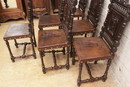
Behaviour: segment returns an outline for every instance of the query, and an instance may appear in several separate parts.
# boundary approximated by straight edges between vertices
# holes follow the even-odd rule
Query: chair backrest
[[[121,4],[128,5],[129,4],[129,0],[111,0],[111,2],[115,2]]]
[[[67,38],[68,38],[68,39],[70,43],[70,37],[72,30],[73,22],[74,14],[76,10],[76,8],[77,0],[66,0],[65,2],[64,11],[63,24],[62,22],[63,26],[64,31],[65,30]]]
[[[28,10],[27,8],[28,14],[28,20],[29,24],[28,27],[29,25],[29,30],[30,34],[32,34],[33,36],[34,32],[34,28],[33,17],[33,13],[32,0],[27,0],[28,4]]]
[[[85,13],[85,10],[88,3],[88,0],[79,0],[79,3],[78,8],[82,10],[83,13]]]
[[[62,22],[63,21],[64,11],[65,1],[67,0],[61,0],[60,2],[59,9],[60,21]]]
[[[109,11],[106,19],[104,23],[104,27],[103,25],[102,30],[100,34],[101,37],[106,43],[109,47],[111,51],[111,54],[114,55],[117,50],[118,45],[119,47],[120,42],[119,42],[120,40],[126,25],[127,25],[128,21],[130,21],[130,12],[129,14],[130,10],[130,6],[122,5],[124,4],[117,3],[113,1],[112,1],[110,5],[109,6]]]
[[[88,13],[87,18],[94,26],[95,29],[97,27],[97,23],[98,23],[100,17],[103,4],[104,0],[91,0],[91,1]]]

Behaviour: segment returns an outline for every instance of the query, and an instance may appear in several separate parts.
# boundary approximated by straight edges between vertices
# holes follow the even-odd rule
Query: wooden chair
[[[45,27],[56,26],[60,26],[63,24],[61,23],[63,19],[63,9],[65,1],[66,0],[61,0],[60,4],[59,13],[58,15],[44,15],[44,14],[40,16],[39,21],[39,26],[38,24],[39,29],[43,30],[41,29]]]
[[[92,82],[100,80],[105,81],[106,81],[109,68],[114,57],[116,50],[117,52],[117,47],[119,46],[121,37],[126,26],[128,22],[129,20],[130,22],[130,13],[127,12],[130,12],[130,7],[125,5],[123,5],[112,0],[110,5],[109,8],[108,14],[103,27],[102,26],[102,30],[100,34],[100,37],[96,37],[80,38],[74,39],[74,48],[76,54],[78,58],[79,64],[79,73],[77,82],[79,87],[82,84],[80,83]],[[105,74],[100,77],[93,77],[91,70],[88,63],[90,61],[97,61],[100,60],[108,60],[107,63],[106,69],[104,73]],[[81,80],[81,77],[83,64],[85,64],[89,75],[90,77],[90,79]],[[73,64],[75,64],[75,55],[73,58]]]
[[[72,37],[73,35],[72,39],[74,36],[81,35],[85,34],[86,37],[86,34],[91,33],[93,33],[93,37],[95,34],[96,28],[98,23],[101,12],[102,7],[104,0],[91,0],[91,1],[88,13],[87,20],[74,20],[72,32]],[[73,39],[71,42],[71,52],[70,53],[72,58],[73,52],[72,53],[73,46]]]
[[[33,18],[32,18],[33,16],[31,15],[32,11],[31,5],[32,6],[31,0],[28,0],[28,11],[29,15],[28,19],[29,23],[14,24],[11,24],[8,29],[6,33],[3,38],[5,41],[9,51],[11,58],[12,62],[15,62],[15,59],[18,58],[23,58],[27,57],[32,56],[35,58],[36,58],[36,54],[34,48],[34,44],[36,47],[36,44],[34,32]],[[13,40],[15,41],[15,45],[17,49],[18,47],[18,45],[24,45],[23,53],[22,56],[19,56],[15,57],[12,52],[9,44],[9,40]],[[24,54],[26,53],[26,46],[28,45],[31,44],[32,48],[32,54],[27,54],[29,55]],[[18,43],[17,43],[16,39],[23,39],[26,38],[30,38],[30,42]]]
[[[104,0],[91,0],[91,1],[88,13],[87,18],[87,20],[75,20],[73,26],[72,34],[75,36],[76,35],[87,34],[88,33],[95,32],[95,28],[97,27],[97,23],[98,23],[101,12],[102,7]]]
[[[74,17],[77,17],[79,21],[80,16],[81,18],[82,16],[82,20],[84,18],[86,6],[87,6],[88,0],[80,0],[78,5],[78,9],[77,7],[75,14],[74,12]]]
[[[73,0],[66,0],[66,2],[64,8],[65,9],[67,9],[64,15],[65,15],[63,19],[63,24],[62,29],[58,30],[41,30],[41,27],[38,33],[38,50],[40,54],[42,66],[42,69],[43,73],[46,73],[46,70],[50,70],[59,69],[66,67],[68,70],[69,68],[69,44],[70,40],[69,33],[71,32],[72,28],[73,18],[73,14],[75,10],[73,9],[76,9],[75,6],[77,4],[76,0],[72,1]],[[55,53],[58,52],[63,52],[63,50],[52,50],[50,49],[64,48],[66,47],[67,49],[67,57],[66,64],[64,65],[57,65],[57,63]],[[53,59],[54,65],[55,66],[51,67],[46,68],[44,63],[43,56],[45,56],[45,53],[52,53],[53,55]],[[52,51],[47,51],[47,50],[51,50]]]

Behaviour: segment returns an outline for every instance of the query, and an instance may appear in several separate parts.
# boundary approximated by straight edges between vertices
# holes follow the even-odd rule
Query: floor
[[[4,23],[1,23],[0,28],[0,67],[0,87],[77,87],[78,68],[78,64],[77,62],[75,66],[73,66],[70,61],[70,65],[71,65],[69,70],[64,69],[52,71],[49,71],[45,74],[42,73],[41,67],[41,63],[39,55],[37,48],[35,48],[37,55],[37,59],[35,59],[32,57],[27,58],[23,59],[16,59],[16,62],[14,63],[11,62],[9,53],[7,49],[6,45],[3,39],[4,34],[9,25],[10,24],[17,23],[21,23],[26,22],[28,21],[20,20],[18,21],[12,21]],[[116,87],[112,78],[112,77],[110,72],[108,75],[108,78],[106,82],[99,81],[95,82],[82,84],[81,87]],[[102,73],[105,67],[104,64],[105,61],[101,61],[96,65],[90,63],[90,66],[93,71],[94,76],[99,76],[103,74],[104,73]],[[46,66],[51,66],[52,64],[52,54],[48,54],[43,58],[45,58],[45,62]],[[22,47],[19,47],[17,50],[15,47],[12,40],[10,43],[14,53],[15,54],[19,55],[21,51]],[[63,64],[65,61],[66,56],[65,56],[61,54],[57,54],[58,63]],[[83,79],[88,78],[88,76],[86,68],[84,66],[82,77]],[[34,20],[36,37],[37,39],[38,24],[38,20],[36,19]],[[28,46],[28,52],[31,52],[30,46]],[[23,41],[27,41],[27,38],[26,40]],[[71,62],[71,57],[70,60]]]

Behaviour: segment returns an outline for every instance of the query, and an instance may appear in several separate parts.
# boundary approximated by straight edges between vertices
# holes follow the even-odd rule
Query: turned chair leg
[[[81,77],[82,71],[83,63],[80,62],[79,65],[79,73],[77,83],[78,86],[82,85],[81,84]]]
[[[36,59],[36,55],[33,44],[33,40],[31,36],[30,40],[31,42],[33,55],[34,59]]]
[[[87,37],[87,34],[85,34],[85,37]]]
[[[91,80],[92,78],[93,80],[93,77],[89,66],[87,62],[85,64],[89,75]]]
[[[57,63],[55,54],[55,50],[52,50],[53,57],[54,67],[57,67]]]
[[[71,36],[71,40],[70,45],[71,43],[70,50],[70,57],[73,57],[73,36]]]
[[[46,71],[45,64],[44,63],[43,56],[45,56],[44,52],[40,51],[39,52],[40,56],[42,65],[42,71],[45,75]]]
[[[76,17],[78,18],[79,21],[80,19],[80,17]]]
[[[66,67],[67,71],[68,70],[70,66],[69,63],[69,47],[67,47],[67,56]]]
[[[94,64],[97,64],[98,62],[99,61],[94,61]]]
[[[65,55],[65,47],[63,47],[63,55]]]
[[[15,61],[14,59],[15,59],[13,55],[8,41],[7,40],[5,41],[10,54],[12,62],[16,62]]]
[[[59,29],[62,29],[62,26],[59,26]]]
[[[72,61],[72,65],[75,65],[75,49],[73,47],[73,54]]]
[[[35,35],[33,37],[34,42],[34,46],[37,47]]]
[[[112,60],[113,59],[108,59],[106,70],[103,76],[103,77],[102,81],[105,82],[107,78],[109,68],[111,64]]]
[[[16,39],[14,39],[15,44],[16,48],[18,48],[18,44]]]

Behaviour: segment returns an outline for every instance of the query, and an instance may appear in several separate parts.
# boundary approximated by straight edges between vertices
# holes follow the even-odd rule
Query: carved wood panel
[[[110,10],[109,10],[106,20],[102,29],[102,30],[101,34],[100,34],[102,38],[106,41],[111,50],[112,54],[114,54],[116,52],[117,48],[119,45],[120,44],[119,41],[120,40],[126,25],[129,20],[130,22],[130,16],[128,12],[130,12],[130,8],[126,6],[122,5],[118,3],[112,3],[109,7]]]
[[[90,7],[89,6],[88,17],[87,15],[88,20],[89,20],[93,23],[94,27],[96,27],[99,20],[100,14],[101,14],[101,10],[103,5],[104,0],[91,0]]]
[[[127,5],[129,2],[129,0],[111,0],[111,2],[117,2],[121,4]]]

